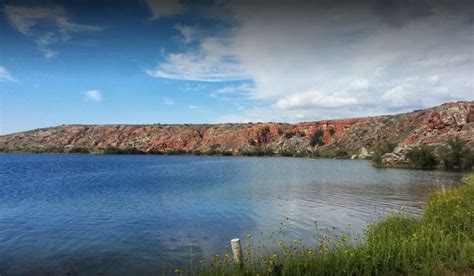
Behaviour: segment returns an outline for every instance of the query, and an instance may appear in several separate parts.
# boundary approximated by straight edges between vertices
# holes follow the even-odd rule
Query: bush
[[[164,153],[163,151],[155,149],[153,149],[149,151],[146,153],[153,155],[163,155]]]
[[[275,154],[271,148],[255,148],[252,150],[245,150],[241,152],[241,155],[248,156],[272,156]]]
[[[168,155],[184,155],[188,153],[185,150],[181,149],[176,149],[174,150],[170,150],[165,153]]]
[[[323,138],[324,133],[322,129],[318,129],[311,137],[310,141],[310,145],[314,147],[314,146],[318,145],[320,146],[324,145]]]
[[[102,150],[103,155],[104,154],[145,154],[145,152],[135,148],[120,148],[109,146]]]
[[[382,164],[382,157],[384,154],[392,152],[395,148],[396,147],[396,143],[391,142],[387,140],[382,140],[373,146],[371,150],[373,154],[372,160],[374,165],[379,166]]]
[[[63,147],[34,147],[32,148],[27,150],[26,152],[37,153],[66,153],[66,149]]]
[[[471,170],[473,166],[474,162],[474,153],[472,149],[468,147],[464,141],[457,139],[453,140],[448,140],[448,146],[442,147],[439,150],[439,155],[444,169],[449,170]]]
[[[287,132],[284,134],[284,138],[287,139],[289,139],[293,137],[295,134],[294,132]]]
[[[221,154],[221,150],[220,149],[221,145],[219,144],[214,144],[210,146],[208,151],[205,153],[208,155],[217,155]]]
[[[256,141],[253,139],[248,139],[248,144],[252,146],[256,146]]]
[[[330,127],[328,131],[331,136],[333,136],[335,133],[336,132],[334,128],[332,127]]]
[[[69,152],[67,153],[77,153],[86,154],[90,153],[89,149],[80,147],[73,147],[67,151]]]
[[[425,145],[423,145],[415,147],[408,151],[407,155],[406,155],[410,163],[414,168],[429,169],[433,169],[437,166],[438,162],[433,152],[433,148]]]
[[[306,153],[304,152],[298,151],[300,152],[296,152],[294,156],[297,157],[305,157],[306,155]]]
[[[287,157],[291,157],[295,156],[295,151],[290,150],[286,149],[282,151],[278,154],[281,156]]]
[[[233,152],[231,151],[222,151],[222,156],[233,156]]]
[[[338,149],[335,153],[335,157],[339,159],[346,159],[350,158],[350,155],[346,150],[342,149]]]
[[[312,158],[317,158],[321,157],[321,152],[318,150],[316,150],[314,151],[310,154],[311,159]]]

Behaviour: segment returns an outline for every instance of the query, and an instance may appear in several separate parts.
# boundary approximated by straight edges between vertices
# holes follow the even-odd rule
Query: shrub
[[[220,149],[221,145],[219,144],[214,144],[210,146],[208,151],[207,152],[208,155],[217,155],[221,154],[221,150]]]
[[[102,150],[103,155],[104,154],[145,154],[145,152],[135,148],[120,148],[109,146]]]
[[[225,156],[233,156],[233,152],[231,151],[222,151],[222,155]]]
[[[272,156],[275,154],[271,148],[255,148],[252,150],[245,150],[241,152],[242,155],[249,156]]]
[[[312,152],[311,155],[312,158],[317,158],[321,157],[321,152],[318,150],[316,150]]]
[[[331,136],[333,136],[335,133],[336,132],[334,128],[332,127],[330,127],[328,131]]]
[[[298,151],[300,152],[296,152],[294,156],[297,157],[305,157],[306,156],[305,152],[304,152]]]
[[[457,139],[448,141],[448,146],[442,147],[439,150],[439,155],[441,159],[444,169],[449,170],[471,170],[474,163],[474,153],[472,149],[468,147],[464,141]]]
[[[311,137],[310,141],[310,145],[314,147],[314,146],[318,145],[320,146],[324,145],[323,138],[324,133],[322,129],[318,129]]]
[[[287,139],[289,139],[293,137],[295,134],[294,132],[287,132],[284,134],[284,138]]]
[[[335,157],[341,159],[345,159],[350,158],[350,154],[346,150],[342,149],[337,149],[335,153]]]
[[[86,154],[90,153],[89,149],[80,147],[73,147],[68,150],[68,153],[81,153]]]
[[[253,139],[248,139],[248,144],[252,146],[255,146],[256,144],[255,140]]]
[[[374,165],[379,166],[382,164],[382,157],[384,154],[392,152],[395,148],[396,147],[396,143],[391,142],[387,140],[382,140],[373,146],[372,149],[373,155],[372,160]]]
[[[286,149],[282,151],[278,154],[281,156],[288,157],[293,157],[295,155],[295,151]]]
[[[433,152],[433,148],[425,145],[421,145],[413,148],[409,150],[406,156],[413,167],[417,168],[426,169],[433,169],[437,166],[438,162]]]
[[[173,149],[175,150],[170,150],[165,153],[168,155],[183,155],[187,153],[185,150],[181,149]]]

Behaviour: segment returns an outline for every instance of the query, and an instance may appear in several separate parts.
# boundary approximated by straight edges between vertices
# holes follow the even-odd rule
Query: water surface
[[[254,238],[270,243],[266,238],[284,223],[285,233],[284,239],[303,239],[311,243],[312,237],[328,232],[334,227],[341,228],[350,223],[355,231],[360,231],[367,222],[389,210],[396,210],[402,206],[409,207],[416,213],[423,207],[428,192],[442,184],[451,185],[459,183],[461,175],[452,173],[393,169],[375,169],[366,161],[336,160],[316,160],[292,158],[216,157],[118,155],[53,155],[1,154],[0,159],[0,274],[113,274],[157,274],[173,271],[175,267],[189,265],[191,244],[195,260],[224,250],[232,237],[244,238],[247,232],[254,232]]]

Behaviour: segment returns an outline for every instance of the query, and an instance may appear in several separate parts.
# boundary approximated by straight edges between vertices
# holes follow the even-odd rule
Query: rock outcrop
[[[396,147],[393,151],[394,152],[384,154],[382,158],[382,165],[385,166],[395,166],[404,165],[408,163],[408,160],[406,156],[409,151],[413,148],[413,145],[401,144]]]
[[[211,148],[236,155],[263,150],[277,154],[307,155],[316,152],[344,152],[360,159],[370,158],[369,149],[377,142],[385,139],[400,144],[391,155],[387,155],[386,162],[394,163],[403,161],[405,145],[428,144],[445,144],[449,139],[460,138],[472,146],[474,142],[474,102],[464,102],[448,103],[434,107],[402,114],[360,118],[296,123],[298,124],[270,123],[226,124],[201,124],[191,125],[165,124],[143,125],[63,125],[0,136],[0,147],[5,151],[27,151],[40,148],[84,148],[90,150],[112,147],[121,149],[130,148],[145,152],[170,152],[177,151],[193,153],[198,152],[208,152]],[[314,143],[315,134],[318,142]]]

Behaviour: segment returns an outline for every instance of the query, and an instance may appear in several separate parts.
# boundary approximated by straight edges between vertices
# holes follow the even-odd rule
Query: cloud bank
[[[435,105],[447,101],[472,99],[473,79],[473,56],[472,51],[474,27],[472,23],[473,5],[460,2],[454,5],[445,5],[443,1],[422,1],[361,3],[341,2],[334,4],[322,1],[308,4],[304,2],[274,2],[263,1],[251,2],[225,1],[206,15],[226,22],[227,30],[196,36],[192,26],[180,24],[178,30],[183,35],[182,50],[166,52],[162,60],[155,68],[146,70],[147,75],[159,78],[212,82],[234,80],[245,80],[252,84],[247,97],[264,104],[237,114],[227,114],[223,119],[285,120],[316,119],[331,116],[337,117],[358,116],[398,112]]]

